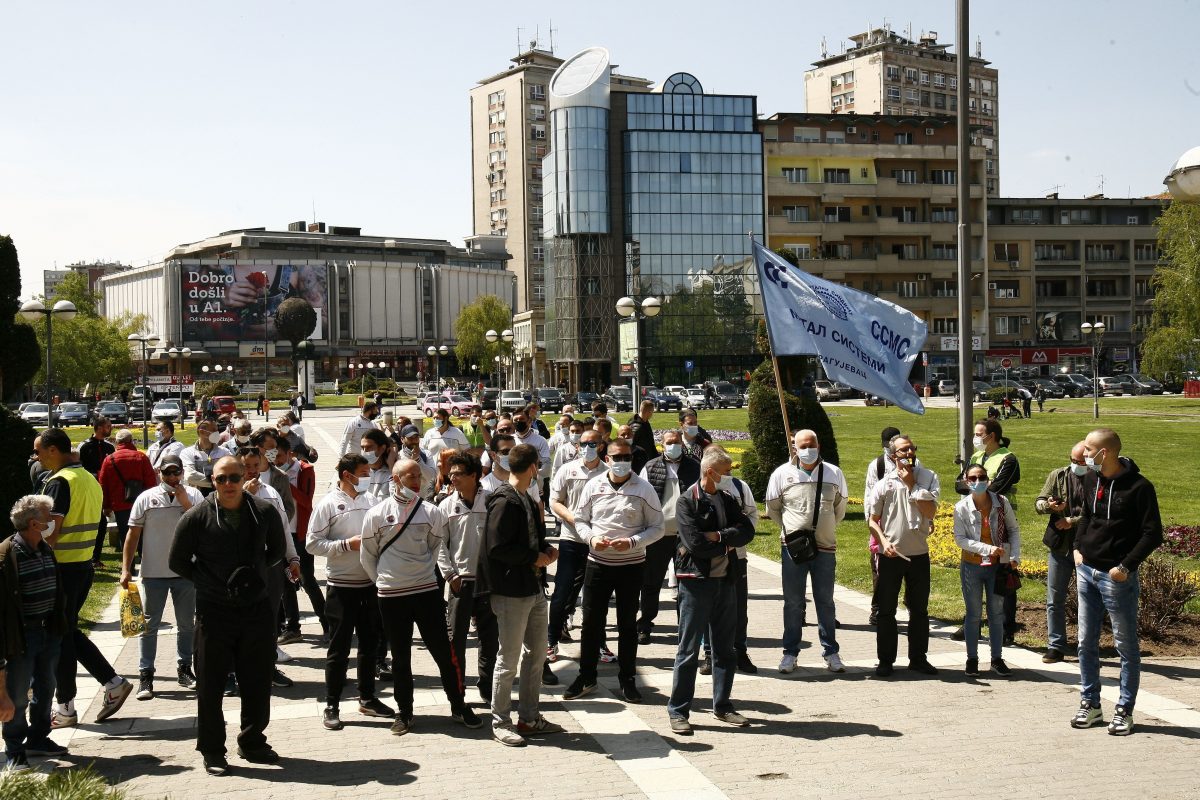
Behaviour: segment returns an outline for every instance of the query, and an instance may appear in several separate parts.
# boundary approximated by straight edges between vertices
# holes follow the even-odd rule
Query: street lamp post
[[[1106,327],[1103,322],[1090,323],[1085,321],[1080,327],[1082,333],[1085,339],[1091,341],[1091,353],[1093,388],[1093,413],[1094,419],[1099,419],[1099,410],[1098,357],[1098,353]]]
[[[626,296],[619,299],[616,303],[616,311],[619,316],[626,319],[633,318],[637,327],[637,339],[634,366],[634,385],[632,393],[632,404],[636,413],[640,398],[638,391],[641,385],[641,379],[642,321],[648,318],[657,316],[661,311],[661,300],[653,296],[645,297],[641,302],[639,312],[639,304],[632,297]]]
[[[127,341],[140,343],[141,347],[142,374],[141,385],[143,436],[143,448],[148,447],[148,416],[146,406],[147,380],[147,347],[156,347],[160,338],[153,334],[131,334],[127,337]]]
[[[60,300],[51,308],[46,308],[44,304],[37,300],[32,300],[23,304],[20,308],[20,312],[23,318],[30,321],[34,321],[43,316],[46,321],[46,364],[45,371],[46,391],[45,398],[48,410],[47,415],[47,425],[53,427],[53,405],[51,393],[52,341],[52,320],[55,315],[65,321],[73,319],[77,316],[77,309],[72,302],[65,300]]]
[[[426,351],[430,358],[434,360],[436,368],[435,377],[435,386],[437,391],[441,392],[440,369],[440,365],[441,357],[448,356],[449,350],[448,345],[442,345],[438,347],[429,344]]]
[[[187,361],[191,357],[192,351],[186,347],[179,349],[175,347],[170,347],[167,352],[170,359],[174,361],[175,374],[178,380],[180,411],[180,429],[186,429],[186,409],[183,396],[183,380],[184,374],[181,368]]]
[[[507,347],[511,348],[511,343],[514,337],[512,329],[505,329],[500,332],[490,328],[485,334],[485,339],[490,343],[494,344],[500,341],[504,342]],[[496,359],[498,366],[497,372],[499,376],[505,374],[500,371],[502,364],[500,357],[498,355]],[[505,382],[500,380],[502,387]],[[503,353],[504,346],[500,349]]]

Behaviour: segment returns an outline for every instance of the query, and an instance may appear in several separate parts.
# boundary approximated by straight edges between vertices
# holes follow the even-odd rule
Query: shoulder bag
[[[815,496],[815,509],[813,515],[811,528],[802,529],[789,533],[785,532],[784,543],[790,558],[797,564],[806,563],[815,560],[818,551],[816,537],[816,531],[819,521],[822,502],[823,476],[823,462],[819,468]]]

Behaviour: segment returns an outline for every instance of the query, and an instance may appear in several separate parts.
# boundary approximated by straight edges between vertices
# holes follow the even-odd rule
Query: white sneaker
[[[784,654],[779,664],[778,671],[783,674],[791,673],[796,668],[796,656],[791,654]]]
[[[276,663],[285,663],[293,660],[294,658],[277,646],[277,651],[275,659]]]
[[[828,670],[835,673],[845,673],[845,666],[838,653],[833,653],[825,657]]]

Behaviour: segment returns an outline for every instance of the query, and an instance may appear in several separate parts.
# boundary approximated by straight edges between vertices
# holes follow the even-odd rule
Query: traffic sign
[[[1013,363],[1011,358],[1006,357],[1001,360],[1000,364],[1002,368],[1007,370],[1011,368]]]
[[[694,362],[689,359],[685,361],[685,370],[689,372],[694,371]]]

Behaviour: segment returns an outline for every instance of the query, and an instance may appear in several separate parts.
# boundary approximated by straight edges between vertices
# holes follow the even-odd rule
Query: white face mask
[[[250,436],[246,435],[235,435],[235,439],[239,444],[243,445],[248,444],[250,440]]]
[[[503,455],[499,455],[495,462],[500,469],[506,472],[509,471],[509,455],[505,454]]]
[[[1085,456],[1086,466],[1093,471],[1100,472],[1103,465],[1103,458],[1098,456],[1100,451],[1099,450],[1095,456]]]
[[[1088,470],[1088,466],[1086,464],[1082,465],[1072,463],[1070,466],[1071,471],[1077,476],[1081,477],[1087,474]]]
[[[734,491],[733,475],[720,475],[717,484],[718,490],[724,491],[730,493]]]
[[[686,434],[693,437],[698,434],[698,425],[685,425],[683,429]]]
[[[800,448],[796,451],[801,464],[814,464],[819,458],[819,448]]]
[[[614,461],[609,464],[609,469],[614,477],[621,478],[628,476],[632,470],[632,463],[628,461]]]
[[[582,434],[577,433],[573,433],[569,435],[570,442],[573,444],[580,444]]]
[[[279,426],[279,430],[281,434],[286,435],[290,432],[292,426],[284,425]]]
[[[380,459],[380,453],[377,451],[369,452],[363,451],[362,454],[363,458],[367,461],[368,465],[373,465]]]
[[[213,432],[208,435],[208,441],[212,444],[217,445],[220,441],[221,436],[218,432]]]
[[[583,446],[583,458],[586,463],[590,463],[596,461],[598,458],[598,447],[595,443],[589,444]]]
[[[408,487],[402,484],[401,484],[396,487],[395,494],[397,498],[403,502],[410,502],[417,497],[417,493]]]
[[[370,476],[364,476],[355,478],[355,488],[357,493],[363,493],[369,490],[371,481]]]
[[[978,436],[974,436],[972,440],[973,447],[977,450],[983,450],[985,443],[983,437]]]
[[[683,450],[682,444],[678,443],[671,443],[664,446],[664,454],[667,459],[673,461],[677,460],[681,457]]]
[[[42,533],[43,538],[47,538],[51,536],[55,529],[56,521],[53,519],[51,519],[46,523],[47,527]]]
[[[270,466],[274,464],[277,458],[278,453],[278,449],[269,449],[264,452],[265,459],[268,461],[264,472],[268,471]]]

